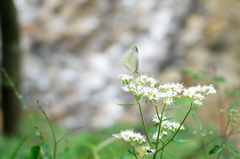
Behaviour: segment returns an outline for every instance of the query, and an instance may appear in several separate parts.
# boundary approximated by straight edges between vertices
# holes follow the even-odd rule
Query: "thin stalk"
[[[229,123],[230,119],[230,116],[229,116],[227,124],[225,128],[223,136],[224,135],[225,136]]]
[[[40,107],[42,106],[39,106],[39,108],[42,112],[47,120],[50,126],[53,138],[54,142],[54,147],[53,145],[54,150],[53,155],[53,159],[57,158],[56,157],[57,143],[55,133],[52,125],[44,110]]]
[[[232,129],[225,140],[223,142],[221,146],[222,148],[223,146],[230,136],[232,134],[233,130],[234,129]],[[222,151],[220,151],[217,157],[217,159],[219,158]]]
[[[190,112],[191,112],[192,108],[192,102],[191,100],[191,105],[188,112],[187,113],[179,127],[176,132],[171,138],[169,141],[166,141],[168,142],[159,149],[155,151],[158,152],[168,145],[173,139],[176,135],[185,121]]]
[[[229,116],[227,121],[228,121],[225,128],[222,141],[221,148],[226,141],[226,139],[224,140],[228,126],[230,122],[230,116]],[[217,159],[220,157],[221,153],[220,151],[217,157]],[[231,132],[232,132],[232,131],[231,130]],[[227,138],[228,140],[228,137]]]
[[[163,155],[163,153],[161,153],[160,158],[161,159],[162,159]],[[162,152],[164,149],[163,147]]]
[[[150,141],[147,131],[144,120],[142,111],[140,103],[137,98],[137,96],[135,96],[136,99],[139,106],[140,113],[143,125],[146,136],[149,144],[150,144],[151,148],[153,148],[152,143]]]
[[[170,139],[173,134],[173,131],[172,134],[168,137],[166,141],[170,140],[169,139],[169,137]]]
[[[202,146],[203,152],[205,159],[207,159],[205,150],[204,145],[204,138],[203,136],[202,142]]]
[[[138,159],[136,151],[134,146],[131,147],[133,147],[136,159]]]
[[[166,104],[164,106],[161,113],[161,119],[158,112],[158,110],[154,101],[153,102],[155,106],[157,115],[160,122],[159,125],[158,133],[156,146],[155,149],[156,151],[158,147],[158,146],[160,131],[161,131],[161,127],[163,116],[163,114]],[[153,159],[157,158],[156,157],[156,153],[154,153]]]
[[[143,159],[146,155],[145,153],[144,156],[140,159]]]
[[[134,152],[136,159],[138,159],[136,151],[134,146],[129,142],[127,142],[134,150]]]

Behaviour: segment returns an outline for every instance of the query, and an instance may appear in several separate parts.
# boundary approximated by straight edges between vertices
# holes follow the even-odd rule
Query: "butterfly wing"
[[[123,62],[124,62],[124,66],[130,71],[135,74],[136,73],[137,73],[138,66],[139,64],[139,60],[138,51],[136,46],[134,46],[125,54]]]
[[[139,64],[139,57],[138,48],[135,46],[134,45],[131,49],[135,59],[135,69],[134,73],[138,74],[137,73],[139,72],[137,72]]]

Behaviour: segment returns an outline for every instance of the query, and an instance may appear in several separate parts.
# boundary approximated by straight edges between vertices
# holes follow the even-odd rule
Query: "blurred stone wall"
[[[16,0],[22,27],[22,47],[24,51],[23,66],[23,78],[22,91],[28,106],[34,108],[38,99],[48,112],[52,114],[64,125],[71,128],[82,126],[90,128],[97,128],[108,126],[121,119],[135,121],[139,120],[137,108],[122,108],[114,103],[129,103],[133,102],[133,97],[123,92],[120,88],[121,84],[115,77],[121,73],[129,73],[123,66],[123,55],[133,44],[138,47],[140,54],[140,61],[139,72],[153,74],[161,83],[177,81],[182,81],[187,85],[191,85],[185,75],[178,70],[184,67],[193,68],[224,76],[227,80],[223,86],[239,90],[240,56],[239,51],[240,31],[239,27],[240,21],[239,16],[240,2],[233,0],[214,0],[210,1],[204,0],[130,0],[108,0],[102,1],[96,0]],[[154,115],[154,110],[144,107],[148,114]]]

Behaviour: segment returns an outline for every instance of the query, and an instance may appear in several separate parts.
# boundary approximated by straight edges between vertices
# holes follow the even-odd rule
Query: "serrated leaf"
[[[199,126],[200,130],[202,130],[202,125],[198,118],[192,113],[191,114],[192,116],[196,122]]]
[[[209,151],[209,155],[211,155],[217,152],[218,149],[221,149],[220,152],[223,148],[224,147],[220,148],[220,146],[216,145]]]
[[[138,105],[136,104],[119,104],[115,103],[118,105],[123,106],[129,106]]]
[[[132,147],[131,146],[128,150],[129,153],[136,157],[137,157],[140,153],[136,151],[137,156],[136,156],[134,152],[134,148]]]
[[[220,76],[216,76],[218,77],[215,77],[214,76],[213,81],[217,82],[221,82],[221,83],[225,82],[225,78]]]
[[[157,130],[157,125],[159,125],[159,123],[156,123],[152,126],[149,137],[152,138],[152,137]]]
[[[168,153],[161,151],[160,152],[162,153],[170,156],[174,158],[179,159],[179,158],[172,155]]]
[[[40,147],[38,146],[35,146],[31,147],[30,159],[38,159],[38,158],[40,154]]]
[[[178,142],[190,142],[192,140],[188,140],[178,139],[174,139],[171,141]]]
[[[226,148],[234,155],[238,157],[240,157],[240,155],[237,150],[235,150],[229,147]]]

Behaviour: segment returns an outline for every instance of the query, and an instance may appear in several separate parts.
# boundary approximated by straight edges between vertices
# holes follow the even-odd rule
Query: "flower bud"
[[[197,131],[192,132],[193,135],[196,135],[197,133]]]
[[[221,108],[219,113],[222,114],[226,111],[222,109]]]

